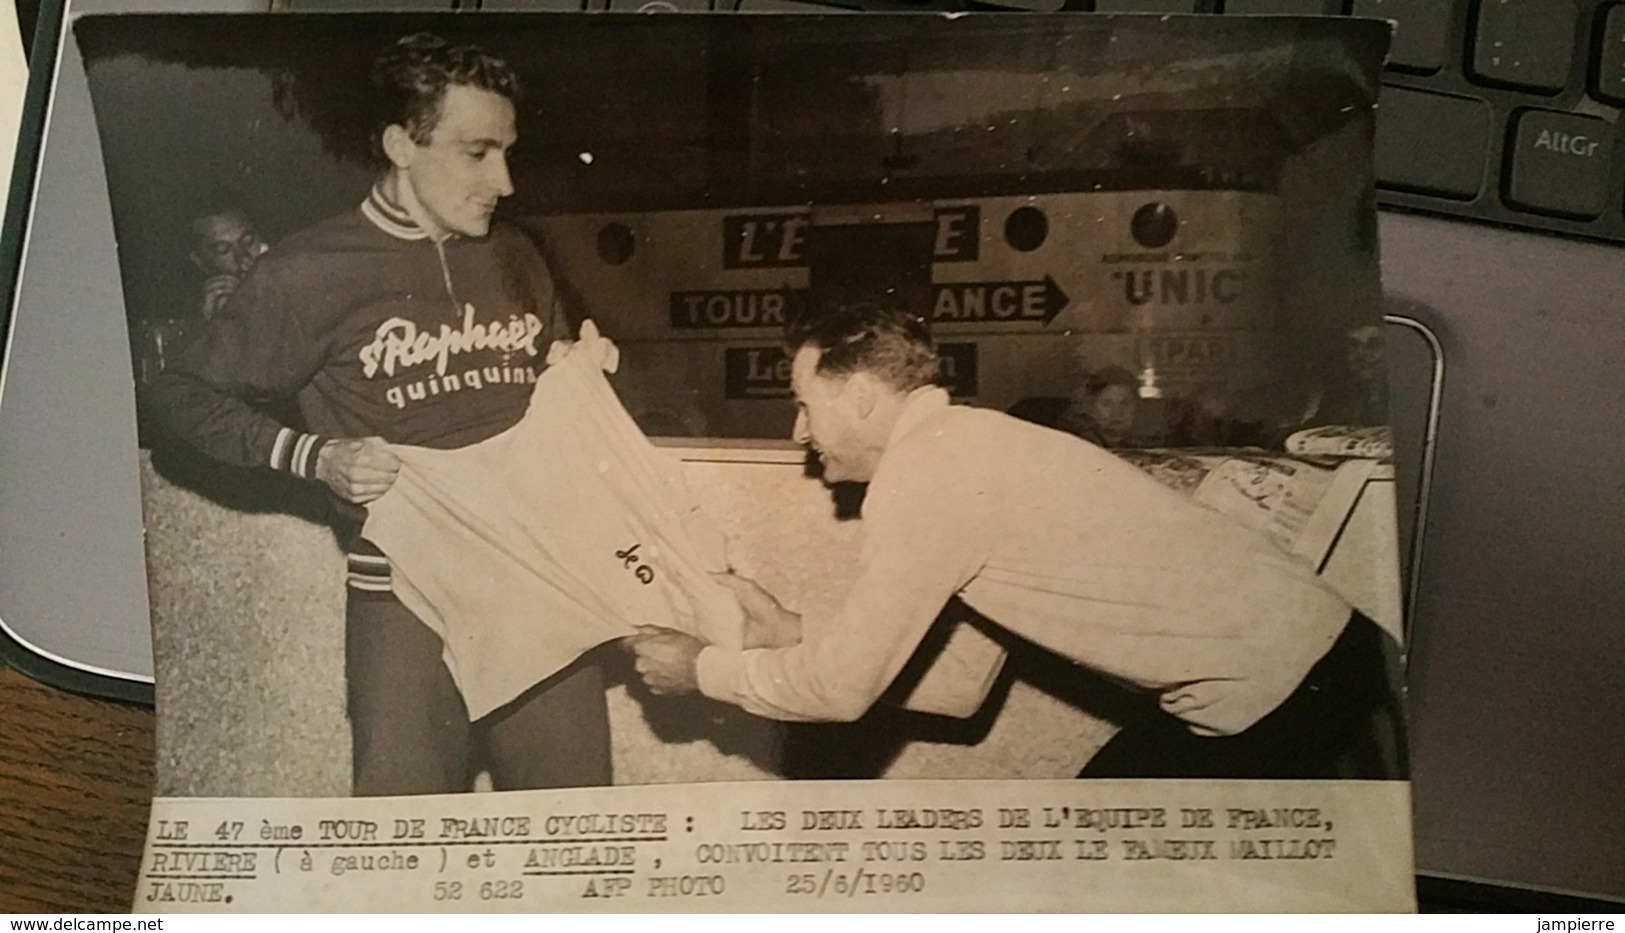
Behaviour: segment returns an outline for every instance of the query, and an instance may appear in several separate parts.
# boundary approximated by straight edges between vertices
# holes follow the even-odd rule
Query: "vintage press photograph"
[[[1367,21],[1058,15],[86,17],[79,22],[114,210],[137,386],[159,718],[161,797],[338,797],[752,780],[1153,778],[1403,780],[1402,621],[1370,151],[1385,28]]]

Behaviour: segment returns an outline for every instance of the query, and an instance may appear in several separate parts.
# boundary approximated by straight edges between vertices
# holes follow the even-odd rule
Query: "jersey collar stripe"
[[[371,222],[388,235],[405,240],[419,240],[428,239],[428,233],[419,226],[404,209],[389,202],[379,187],[375,185],[361,206],[362,213]]]

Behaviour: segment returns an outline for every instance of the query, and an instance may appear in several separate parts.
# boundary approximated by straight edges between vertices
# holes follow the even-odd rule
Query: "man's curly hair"
[[[501,95],[517,105],[522,94],[517,73],[505,61],[472,44],[454,45],[432,33],[418,33],[400,39],[374,60],[371,77],[378,105],[373,122],[373,146],[380,146],[383,129],[391,125],[401,125],[419,145],[427,144],[440,118],[444,94],[453,86],[472,87]]]

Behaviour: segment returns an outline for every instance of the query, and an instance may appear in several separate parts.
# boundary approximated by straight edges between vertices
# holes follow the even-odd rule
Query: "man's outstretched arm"
[[[802,625],[801,642],[787,647],[732,650],[664,631],[633,636],[628,647],[639,655],[639,671],[656,692],[699,692],[766,717],[794,721],[848,721],[861,717],[892,682],[930,628],[949,598],[966,584],[984,562],[983,535],[946,533],[948,529],[924,529],[909,521],[895,521],[884,510],[869,516],[860,574],[836,615],[826,621]],[[952,523],[976,517],[962,514],[949,517]],[[945,524],[939,517],[931,525]]]
[[[635,655],[635,669],[654,693],[664,695],[687,694],[697,690],[696,670],[697,656],[709,643],[683,632],[655,626],[640,626],[637,634],[623,640],[622,647]],[[730,571],[712,574],[712,578],[734,593],[744,613],[743,647],[747,649],[785,647],[799,643],[801,636],[801,617],[783,606],[773,595],[753,580]]]

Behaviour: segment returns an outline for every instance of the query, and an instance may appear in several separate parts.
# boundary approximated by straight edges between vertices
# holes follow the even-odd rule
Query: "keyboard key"
[[[369,11],[385,11],[452,10],[454,6],[452,0],[282,0],[281,9],[288,12]]]
[[[856,12],[851,10],[795,0],[740,0],[737,8],[738,12],[766,13],[837,13]]]
[[[1351,15],[1393,20],[1396,24],[1389,64],[1392,68],[1431,74],[1441,69],[1449,58],[1452,5],[1442,0],[1354,0]]]
[[[1034,12],[1057,12],[1064,9],[1066,0],[978,0],[982,5],[1004,9]]]
[[[1192,13],[1195,9],[1195,0],[1097,0],[1095,8],[1097,12],[1122,13],[1163,13],[1167,14]]]
[[[1608,8],[1598,42],[1600,51],[1595,78],[1595,86],[1599,95],[1619,102],[1625,102],[1625,5],[1616,5]]]
[[[1573,55],[1576,9],[1571,2],[1535,2],[1531,0],[1483,0],[1479,5],[1471,69],[1476,76],[1486,81],[1530,90],[1554,92],[1562,90],[1567,82]]]
[[[582,0],[482,0],[480,9],[484,11],[529,11],[562,12],[579,11],[583,9]]]
[[[1521,208],[1541,213],[1594,219],[1610,206],[1608,191],[1610,162],[1614,149],[1613,127],[1604,120],[1573,114],[1530,109],[1517,115],[1506,200]]]
[[[1482,186],[1486,148],[1490,140],[1492,111],[1485,101],[1385,86],[1379,96],[1375,140],[1375,171],[1380,186],[1464,200],[1476,198]]]
[[[660,13],[665,12],[705,12],[710,10],[710,0],[607,0],[607,9],[616,12]]]
[[[562,12],[579,11],[583,9],[582,0],[482,0],[479,10],[488,11],[529,11]]]
[[[1331,15],[1337,15],[1342,12],[1343,0],[1224,0],[1223,12],[1227,14]]]

